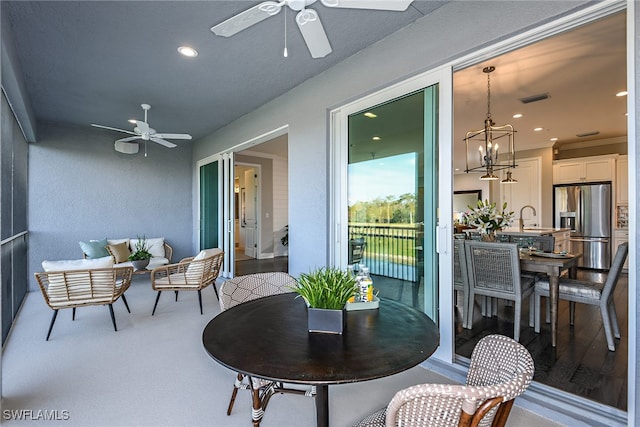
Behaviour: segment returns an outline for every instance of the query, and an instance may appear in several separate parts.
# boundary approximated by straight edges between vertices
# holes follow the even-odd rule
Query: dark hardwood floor
[[[575,326],[569,325],[569,302],[560,301],[559,309],[557,347],[552,347],[550,340],[550,325],[544,322],[544,309],[542,314],[543,320],[540,334],[536,334],[528,324],[529,313],[528,304],[524,303],[521,324],[520,341],[530,352],[534,358],[535,368],[534,381],[623,410],[627,411],[627,350],[628,274],[622,274],[615,291],[614,298],[622,339],[615,339],[616,351],[612,352],[608,350],[601,317],[598,307],[576,304]],[[498,315],[491,317],[482,317],[477,301],[472,330],[463,329],[461,325],[461,306],[457,306],[456,315],[456,354],[469,358],[476,343],[487,334],[498,333],[513,337],[513,308],[503,302],[499,304]],[[580,269],[577,277],[597,281],[604,281],[605,274]]]
[[[569,303],[561,300],[559,308],[557,347],[553,348],[550,341],[550,325],[543,320],[540,334],[536,334],[533,328],[528,326],[529,312],[527,303],[523,304],[523,310],[521,322],[520,341],[533,355],[535,366],[534,381],[626,411],[627,407],[627,352],[628,274],[622,274],[615,291],[614,299],[622,338],[616,340],[616,352],[608,351],[600,313],[597,307],[577,303],[575,325],[569,326]],[[498,316],[482,317],[479,305],[475,309],[472,330],[463,329],[461,323],[462,315],[461,296],[456,311],[456,354],[469,359],[477,342],[484,336],[495,333],[513,337],[513,308],[503,301],[498,304]],[[375,287],[383,297],[398,300],[421,309],[423,305],[423,286],[416,288],[416,283],[372,275]],[[274,259],[236,261],[236,275],[250,274],[255,272],[288,271],[288,257],[279,257]],[[604,281],[606,274],[580,269],[577,277],[597,281]]]

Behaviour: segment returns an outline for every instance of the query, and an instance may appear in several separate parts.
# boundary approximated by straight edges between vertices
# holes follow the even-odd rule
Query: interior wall
[[[29,158],[29,224],[30,234],[29,267],[30,289],[38,289],[32,274],[41,270],[41,261],[46,260],[79,259],[83,255],[77,242],[103,238],[133,238],[144,235],[148,238],[164,237],[174,250],[172,261],[194,255],[192,251],[191,178],[191,147],[185,143],[171,150],[151,142],[148,146],[148,157],[144,157],[144,147],[137,155],[128,155],[116,152],[113,145],[117,135],[89,127],[77,127],[48,123],[38,128],[39,142],[30,145]]]
[[[289,269],[293,275],[328,263],[329,221],[329,159],[330,155],[328,114],[330,110],[395,82],[434,68],[473,51],[549,21],[553,18],[584,6],[585,2],[498,2],[485,1],[481,2],[451,2],[411,25],[366,49],[234,122],[215,133],[196,142],[194,148],[194,162],[287,125],[289,142],[290,241]],[[461,25],[461,20],[465,17],[474,25]],[[444,142],[441,149],[450,149],[450,143]]]

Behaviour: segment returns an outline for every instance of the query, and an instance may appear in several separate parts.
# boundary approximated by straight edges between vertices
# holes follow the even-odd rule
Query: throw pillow
[[[115,244],[111,244],[107,245],[107,249],[114,259],[114,262],[117,264],[127,262],[129,257],[131,253],[126,242]]]
[[[107,244],[107,239],[105,238],[101,240],[92,240],[88,242],[78,242],[81,248],[87,259],[94,259],[99,258],[106,257],[110,255],[106,248]]]
[[[152,256],[153,257],[161,257],[161,258],[165,257],[164,238],[152,238],[150,239],[146,239],[148,249]],[[130,239],[129,244],[132,251],[135,251],[136,244],[138,243],[138,238],[134,239]]]

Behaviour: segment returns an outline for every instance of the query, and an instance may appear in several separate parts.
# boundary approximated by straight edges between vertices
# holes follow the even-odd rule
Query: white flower
[[[487,200],[483,201],[479,200],[476,208],[468,206],[470,210],[465,213],[464,216],[467,224],[472,227],[475,227],[480,234],[489,234],[501,230],[510,225],[514,217],[514,213],[506,211],[507,205],[506,201],[502,207],[502,211],[498,212],[496,208],[496,203],[491,203]]]

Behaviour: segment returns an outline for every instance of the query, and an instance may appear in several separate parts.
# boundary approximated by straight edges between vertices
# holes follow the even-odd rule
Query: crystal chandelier
[[[481,172],[485,174],[479,178],[482,180],[495,180],[500,179],[493,172],[504,169],[512,169],[516,167],[515,160],[514,137],[515,131],[512,125],[508,124],[501,126],[496,126],[491,116],[490,91],[490,73],[496,69],[493,65],[483,68],[483,72],[487,74],[487,115],[484,121],[484,128],[479,130],[470,131],[466,133],[464,140],[466,147],[466,167],[465,172]],[[506,147],[507,152],[505,161],[501,164],[498,159],[499,149],[499,140],[502,145]],[[511,174],[509,170],[509,178],[511,178]],[[477,154],[473,154],[474,150]],[[514,182],[514,180],[508,182]]]

